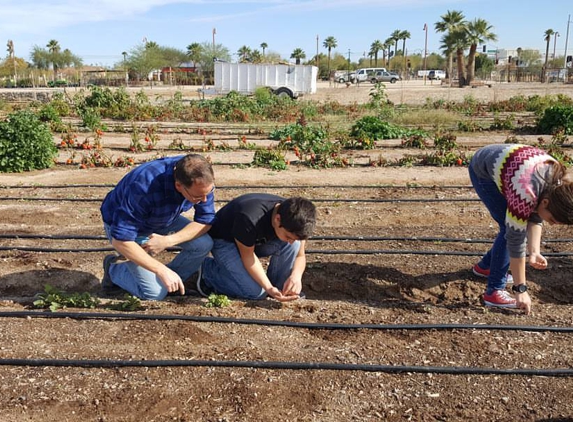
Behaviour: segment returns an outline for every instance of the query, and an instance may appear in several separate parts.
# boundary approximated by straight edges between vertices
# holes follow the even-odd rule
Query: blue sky
[[[564,54],[568,16],[573,13],[573,1],[555,0],[542,2],[529,0],[244,0],[2,0],[0,4],[0,42],[4,47],[8,39],[13,40],[17,56],[28,59],[34,44],[44,48],[50,39],[56,39],[62,46],[83,58],[85,64],[111,65],[122,60],[122,51],[130,51],[146,39],[162,45],[186,50],[186,46],[194,42],[212,42],[213,28],[216,28],[215,41],[235,53],[243,45],[259,49],[262,42],[268,43],[268,51],[274,51],[287,60],[294,48],[303,48],[308,59],[316,54],[318,36],[318,51],[327,53],[322,44],[326,37],[334,36],[339,44],[335,51],[356,61],[367,51],[374,40],[384,41],[396,29],[409,31],[412,38],[405,43],[408,51],[423,52],[425,39],[424,24],[428,24],[428,52],[439,52],[440,36],[434,32],[434,25],[447,10],[461,10],[468,20],[481,17],[490,23],[498,37],[492,48],[545,50],[544,32],[550,28],[560,33],[555,45],[557,56]],[[570,55],[573,50],[573,26],[572,22],[567,49]],[[554,45],[553,39],[549,45],[552,54]],[[7,55],[5,46],[0,57]]]

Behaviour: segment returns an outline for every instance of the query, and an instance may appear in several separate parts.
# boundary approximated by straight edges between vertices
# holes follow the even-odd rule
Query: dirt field
[[[231,165],[250,162],[252,151],[208,153],[215,164],[218,206],[237,195],[257,191],[313,198],[320,212],[315,238],[309,242],[308,267],[303,282],[307,299],[285,304],[269,300],[259,302],[235,300],[226,308],[205,308],[206,300],[193,296],[170,296],[165,302],[145,302],[142,310],[119,319],[113,301],[105,298],[90,319],[72,314],[62,318],[46,318],[12,313],[32,310],[33,297],[47,283],[69,292],[99,292],[103,258],[107,253],[99,212],[100,200],[127,169],[80,169],[60,164],[54,169],[23,174],[0,174],[0,260],[0,364],[0,421],[393,421],[404,420],[427,421],[491,420],[573,421],[572,376],[556,376],[555,370],[573,369],[572,315],[571,257],[557,255],[573,252],[573,228],[545,227],[543,248],[551,263],[546,271],[527,270],[534,304],[533,315],[527,317],[517,310],[485,310],[479,299],[486,283],[472,275],[470,269],[496,233],[493,221],[470,188],[466,168],[395,167],[383,168],[359,166],[342,169],[316,170],[294,166],[281,172]],[[424,101],[429,95],[517,95],[506,86],[457,90],[419,86],[388,86],[390,100]],[[358,102],[368,100],[367,87],[321,88],[313,99]],[[506,139],[506,133],[457,138],[471,148]],[[367,154],[397,156],[413,152],[398,148],[398,142],[384,142]],[[127,135],[105,134],[104,145],[112,154],[129,145]],[[365,152],[354,152],[357,164],[367,159]],[[185,141],[198,146],[202,139],[189,135]],[[534,327],[562,327],[564,332],[538,329]],[[547,90],[552,86],[538,86],[524,93]],[[159,147],[168,145],[170,136],[163,136]],[[343,324],[369,324],[362,328]]]

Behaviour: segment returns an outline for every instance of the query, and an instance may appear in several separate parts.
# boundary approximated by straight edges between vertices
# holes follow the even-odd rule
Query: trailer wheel
[[[274,91],[274,94],[278,96],[279,97],[287,97],[287,96],[292,99],[294,99],[295,98],[293,92],[289,89],[285,87],[280,87]]]

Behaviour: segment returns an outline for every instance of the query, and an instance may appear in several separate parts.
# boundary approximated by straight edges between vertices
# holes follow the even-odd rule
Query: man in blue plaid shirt
[[[117,253],[104,257],[104,277],[101,284],[104,292],[113,293],[120,288],[143,300],[162,300],[169,293],[180,291],[181,296],[185,294],[184,282],[196,272],[214,244],[208,233],[214,218],[214,174],[211,164],[200,154],[163,158],[142,164],[127,174],[104,199],[101,209],[106,234]],[[175,244],[182,249],[173,260],[166,265],[153,257]],[[193,222],[181,214],[194,209]]]

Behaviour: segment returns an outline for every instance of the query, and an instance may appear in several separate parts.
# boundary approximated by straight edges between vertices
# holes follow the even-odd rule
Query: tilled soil
[[[573,420],[572,379],[569,372],[573,363],[571,312],[572,228],[545,226],[543,249],[551,261],[547,271],[527,270],[534,306],[531,317],[514,310],[491,310],[483,307],[480,298],[486,284],[469,271],[496,233],[494,223],[470,187],[466,168],[364,167],[316,170],[294,165],[282,172],[227,165],[238,160],[249,161],[243,152],[228,152],[215,161],[217,207],[240,194],[256,191],[305,196],[315,201],[320,215],[315,237],[309,241],[308,266],[303,282],[307,299],[283,304],[271,300],[253,301],[235,300],[226,308],[206,308],[206,300],[193,295],[168,297],[164,302],[147,302],[135,313],[117,311],[117,300],[102,297],[100,305],[92,310],[69,308],[55,313],[62,318],[48,318],[31,304],[46,283],[68,292],[88,292],[98,296],[103,258],[110,248],[104,237],[98,208],[103,197],[128,169],[81,169],[60,164],[55,169],[19,175],[0,175],[0,248],[0,322],[0,412],[2,421],[203,421],[496,420]],[[388,146],[381,153],[398,156],[407,152]],[[494,141],[490,137],[471,141],[483,144]],[[173,252],[165,252],[160,259],[171,260]],[[63,151],[58,162],[66,162]]]

